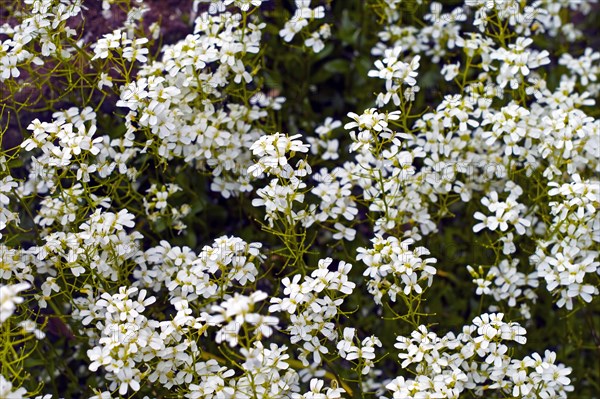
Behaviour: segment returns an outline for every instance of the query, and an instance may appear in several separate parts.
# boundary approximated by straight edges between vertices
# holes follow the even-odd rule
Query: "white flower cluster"
[[[401,94],[402,84],[408,85],[411,89],[407,89],[406,93],[413,93],[419,90],[416,79],[418,72],[420,56],[416,56],[408,63],[404,62],[399,59],[402,53],[402,47],[399,46],[392,49],[386,49],[384,53],[385,57],[381,60],[377,60],[375,63],[376,70],[369,71],[368,76],[375,77],[385,80],[385,84],[386,93],[380,93],[377,98],[376,102],[378,107],[382,107],[389,103],[391,98],[395,106],[399,106],[401,102],[400,98]]]
[[[533,33],[542,34],[546,34],[552,37],[563,35],[571,41],[581,37],[583,33],[576,29],[572,22],[564,23],[560,17],[560,11],[566,8],[586,13],[591,11],[591,4],[596,1],[586,2],[560,1],[555,3],[553,2],[534,2],[530,5],[523,4],[515,0],[503,1],[485,2],[485,0],[476,0],[470,1],[468,0],[464,3],[469,6],[474,6],[478,8],[475,14],[475,24],[480,25],[480,30],[482,30],[488,25],[487,17],[489,13],[496,13],[503,23],[507,23],[518,33],[525,36],[529,36]]]
[[[248,296],[227,293],[233,285],[233,279],[242,284],[254,279],[257,273],[256,267],[250,263],[255,259],[261,259],[257,244],[248,244],[235,237],[221,237],[211,246],[206,246],[198,257],[185,248],[168,248],[165,241],[163,246],[150,249],[140,257],[157,266],[152,269],[136,273],[139,285],[144,285],[144,277],[151,276],[147,283],[157,282],[161,286],[168,286],[171,291],[170,303],[174,308],[175,314],[172,320],[158,321],[144,315],[147,306],[157,302],[155,297],[147,297],[146,290],[135,287],[121,287],[117,294],[102,293],[98,298],[92,297],[92,289],[88,287],[88,298],[79,298],[74,316],[85,326],[92,324],[96,328],[88,328],[84,331],[89,336],[92,347],[87,353],[91,361],[90,370],[95,371],[101,366],[108,372],[109,390],[118,389],[121,396],[130,390],[137,391],[143,378],[170,387],[184,384],[189,387],[189,397],[200,397],[197,392],[208,392],[212,387],[219,386],[228,392],[234,388],[224,388],[225,380],[233,375],[233,371],[219,366],[215,360],[198,363],[192,360],[202,356],[202,350],[189,335],[192,331],[202,335],[209,328],[217,328],[215,342],[227,341],[231,346],[236,346],[241,336],[247,337],[247,330],[242,334],[239,329],[245,324],[251,325],[257,335],[255,345],[260,345],[259,338],[271,336],[278,319],[252,312],[254,304],[266,298],[266,294],[258,291]],[[246,353],[250,365],[261,355],[268,364],[257,368],[256,375],[265,373],[270,364],[268,359],[277,358],[274,348],[269,349],[256,346],[256,351]],[[199,294],[210,300],[199,312],[195,307]],[[216,280],[208,289],[202,289],[201,280],[207,281],[212,274]],[[237,383],[245,386],[244,392],[252,389],[246,377]],[[198,385],[195,375],[205,379],[204,384]],[[147,364],[156,364],[151,370],[145,370]],[[290,385],[298,380],[290,375]],[[219,376],[216,381],[210,377],[214,373]],[[225,275],[229,270],[229,284]]]
[[[78,316],[82,319],[82,324],[87,325],[96,320],[96,326],[101,333],[98,339],[98,345],[86,352],[91,361],[89,367],[91,371],[95,371],[101,366],[110,373],[106,377],[111,383],[108,389],[115,390],[118,386],[120,395],[125,395],[129,389],[137,392],[140,388],[140,377],[141,371],[136,367],[136,363],[154,356],[161,347],[162,342],[156,337],[156,325],[148,320],[143,314],[146,307],[157,300],[153,297],[146,298],[146,290],[140,291],[135,287],[126,288],[122,287],[117,294],[111,295],[105,292],[95,304],[80,312]],[[139,292],[136,299],[131,297]]]
[[[298,170],[294,170],[288,163],[287,154],[290,153],[291,158],[297,152],[308,152],[309,146],[296,139],[302,136],[298,134],[289,137],[280,133],[276,133],[271,135],[263,136],[256,141],[250,148],[253,154],[260,158],[247,172],[258,177],[264,173],[274,176],[289,179],[293,176],[302,176],[310,173],[310,170],[306,171],[302,169]],[[304,164],[300,163],[297,167],[301,167]]]
[[[267,298],[267,293],[256,291],[248,296],[236,293],[232,296],[215,284],[219,290],[211,299],[212,304],[197,309],[197,295],[188,294],[186,300],[184,289],[178,296],[174,290],[170,302],[176,310],[172,320],[162,321],[153,320],[144,315],[147,306],[156,302],[156,297],[147,297],[146,291],[133,287],[121,287],[117,294],[104,293],[96,299],[92,296],[78,299],[74,317],[80,320],[84,326],[95,325],[85,330],[93,347],[87,352],[91,361],[90,370],[95,371],[102,367],[108,374],[104,376],[110,383],[108,389],[119,389],[120,395],[139,390],[143,380],[169,387],[185,386],[188,398],[212,397],[235,398],[276,397],[313,398],[324,386],[314,378],[309,392],[303,395],[298,394],[300,377],[297,372],[289,367],[287,349],[274,343],[264,347],[261,339],[270,337],[279,322],[277,318],[256,313],[254,309],[259,302]],[[338,273],[326,270],[332,259],[321,261],[318,271],[313,272],[313,278],[307,278],[302,289],[304,300],[294,293],[288,292],[304,311],[299,317],[314,324],[312,328],[302,333],[317,337],[318,333],[329,331],[329,339],[337,338],[333,329],[333,323],[329,322],[341,300],[327,295],[319,297],[319,293],[339,291],[345,295],[350,294],[354,285],[346,278],[351,266],[340,262]],[[220,271],[224,273],[234,264],[241,264],[242,248],[259,258],[256,245],[249,246],[238,239],[222,237],[212,246],[205,247],[201,256],[196,257],[180,250],[167,252],[156,258],[172,260],[175,270],[185,265],[185,259],[193,257],[200,263],[221,265]],[[234,370],[220,366],[216,359],[206,359],[204,350],[190,333],[203,334],[215,327],[215,343],[228,342],[231,347],[240,347],[244,374],[238,375]],[[330,388],[325,391],[328,398],[340,398],[343,388]],[[183,283],[185,273],[178,272],[175,280],[167,284],[171,286]],[[304,358],[310,351],[304,349]],[[314,341],[307,340],[304,347]],[[154,364],[151,368],[143,365]]]
[[[262,33],[265,23],[242,25],[241,20],[229,11],[215,15],[204,13],[196,18],[194,32],[179,42],[162,48],[162,60],[144,64],[134,81],[121,88],[118,106],[128,108],[127,122],[128,132],[147,135],[146,147],[155,148],[156,154],[166,160],[181,158],[198,169],[208,168],[212,171],[213,179],[210,188],[227,197],[252,188],[246,171],[251,162],[249,148],[263,133],[257,122],[267,115],[266,109],[279,109],[284,98],[272,98],[260,93],[255,94],[248,105],[229,100],[226,105],[220,105],[227,97],[223,92],[230,84],[234,86],[252,84],[254,77],[246,65],[248,57],[259,52]]]
[[[30,170],[28,179],[23,183],[22,194],[27,195],[34,193],[43,194],[54,191],[60,184],[58,179],[65,170],[71,170],[75,179],[82,183],[88,183],[93,175],[103,178],[109,177],[115,169],[132,180],[138,175],[138,170],[134,167],[128,165],[141,150],[134,147],[133,134],[127,134],[124,138],[112,139],[107,135],[99,136],[97,132],[96,119],[96,114],[90,106],[80,110],[74,106],[64,111],[53,113],[53,122],[42,122],[37,118],[26,128],[32,132],[30,137],[22,142],[21,147],[37,155],[32,157],[32,166]],[[74,191],[68,201],[78,202],[81,194]],[[71,212],[73,210],[65,209],[59,213]],[[58,204],[47,203],[49,207],[54,207]],[[37,154],[41,149],[41,154]]]
[[[302,182],[302,178],[312,173],[310,166],[307,162],[301,159],[296,164],[294,169],[288,162],[288,157],[293,157],[296,152],[307,153],[309,146],[296,139],[301,135],[286,136],[280,133],[276,133],[271,135],[263,136],[254,143],[250,148],[253,154],[259,158],[254,164],[248,168],[248,174],[255,177],[259,177],[265,174],[273,177],[267,186],[256,191],[259,198],[254,199],[251,204],[256,207],[265,207],[265,218],[272,227],[274,221],[282,218],[293,224],[304,219],[305,212],[294,212],[294,202],[304,203],[304,195],[301,190],[306,188],[306,184]]]
[[[118,4],[118,0],[102,0],[102,6],[101,4],[102,11],[102,15],[105,19],[109,19],[113,17],[113,12],[112,14],[111,6],[116,3]],[[136,3],[142,3],[145,1],[143,0],[135,0]],[[138,8],[134,8],[133,10],[139,10]]]
[[[146,56],[150,51],[142,45],[148,43],[148,38],[139,38],[129,39],[127,33],[118,29],[110,33],[105,35],[94,44],[94,56],[91,60],[111,58],[111,51],[117,52],[126,60],[130,62],[137,61],[144,64],[148,59]]]
[[[332,137],[333,131],[341,126],[342,122],[329,117],[327,117],[322,125],[318,126],[315,130],[317,137],[305,137],[310,144],[310,150],[312,154],[317,155],[324,149],[325,151],[321,156],[321,160],[335,160],[339,158],[339,140]]]
[[[52,276],[56,274],[55,270],[67,269],[76,277],[92,271],[105,279],[116,281],[121,278],[122,268],[124,264],[131,261],[140,252],[139,241],[143,236],[135,230],[129,233],[124,229],[134,227],[134,216],[126,210],[122,210],[117,213],[107,212],[98,207],[89,217],[88,222],[80,224],[78,232],[53,232],[43,237],[45,244],[40,246],[35,249],[39,261],[43,261],[44,266]]]
[[[422,201],[418,200],[422,190],[428,190],[427,186],[420,184],[409,184],[413,182],[422,181],[425,173],[416,176],[414,160],[425,156],[421,147],[408,148],[405,143],[414,136],[393,130],[391,125],[401,118],[399,110],[386,113],[379,112],[375,109],[366,109],[362,115],[351,113],[347,114],[354,121],[344,125],[345,129],[358,129],[349,131],[352,142],[348,150],[357,152],[355,161],[349,161],[342,167],[335,167],[329,172],[321,172],[322,177],[317,179],[321,184],[313,192],[321,197],[322,214],[318,216],[319,220],[338,219],[341,215],[348,221],[358,214],[353,197],[345,197],[341,205],[331,203],[337,196],[325,196],[316,193],[326,192],[333,194],[342,186],[344,191],[358,188],[369,205],[369,210],[380,215],[374,222],[375,234],[383,235],[389,232],[396,231],[401,225],[410,224],[412,229],[404,233],[420,239],[419,231],[426,234],[434,230],[430,214]],[[345,234],[345,229],[338,226],[337,230]]]
[[[589,47],[585,49],[584,54],[577,58],[574,58],[571,54],[567,53],[563,54],[559,60],[559,64],[566,66],[570,71],[575,73],[579,78],[581,84],[587,87],[596,82],[600,73],[600,64],[596,61],[600,60],[600,52],[594,51]]]
[[[220,327],[216,339],[216,344],[225,341],[231,346],[238,346],[238,338],[240,334],[240,329],[244,323],[248,324],[253,326],[254,334],[258,336],[270,337],[273,332],[273,327],[277,327],[278,321],[277,317],[267,316],[263,316],[253,312],[255,305],[259,302],[267,298],[267,294],[261,291],[255,291],[249,296],[240,295],[236,293],[234,296],[222,302],[218,305],[213,305],[209,311],[216,314],[205,316],[208,324]]]
[[[504,256],[513,256],[525,236],[537,241],[537,249],[527,262],[499,259],[482,273],[474,272],[478,265],[470,266],[479,294],[493,295],[496,300],[507,300],[510,307],[520,304],[524,315],[530,314],[524,300],[535,300],[539,280],[545,279],[548,290],[556,294],[556,304],[572,309],[575,297],[588,303],[599,290],[588,282],[597,271],[597,219],[597,180],[582,177],[598,172],[600,165],[598,161],[600,122],[587,114],[583,109],[594,104],[599,91],[595,82],[600,56],[589,47],[578,58],[566,53],[557,60],[552,60],[548,51],[534,48],[534,37],[541,34],[553,36],[564,35],[569,42],[581,35],[558,17],[562,8],[588,10],[589,3],[538,2],[526,7],[518,1],[482,1],[465,1],[465,7],[443,14],[441,5],[434,2],[424,19],[433,23],[421,28],[398,25],[400,14],[389,11],[390,23],[380,34],[380,40],[371,53],[382,58],[372,76],[391,80],[395,72],[394,64],[407,65],[395,60],[403,56],[408,60],[424,55],[437,59],[445,57],[449,51],[462,51],[469,62],[471,76],[461,71],[461,63],[446,64],[442,72],[447,80],[455,80],[463,93],[446,95],[435,111],[423,114],[412,126],[414,136],[410,134],[391,152],[398,160],[393,173],[411,176],[401,184],[403,198],[415,198],[412,202],[435,201],[457,193],[465,204],[475,196],[480,198],[483,209],[474,211],[474,232],[495,231]],[[549,208],[543,209],[522,197],[524,189],[512,178],[522,173],[528,177],[538,172],[547,180],[536,183],[551,196],[560,196],[558,201],[548,200]],[[405,222],[416,221],[425,236],[437,230],[427,210],[413,211],[421,217],[410,214],[412,204],[395,205],[394,196],[378,194],[384,208],[397,221],[397,208],[410,215]],[[540,71],[554,61],[569,68],[552,91]],[[491,20],[513,28],[518,35],[502,45],[487,32]],[[366,132],[353,137],[352,149],[367,148],[372,152],[374,133]],[[380,99],[396,97],[394,104],[405,110],[402,98],[388,81]],[[382,177],[371,176],[373,194],[379,186],[393,185],[386,177],[386,163],[381,163]],[[479,32],[468,32],[468,21],[472,19]],[[522,92],[508,99],[504,96],[510,89]],[[423,159],[420,167],[413,165],[416,154]],[[585,91],[577,92],[577,82],[585,82]],[[449,210],[442,207],[435,216],[449,214]],[[384,126],[380,125],[375,134],[380,137]],[[386,221],[388,232],[396,224]]]
[[[21,68],[28,68],[32,64],[38,66],[45,64],[43,60],[35,54],[40,51],[43,57],[58,55],[67,60],[76,49],[67,47],[57,47],[63,37],[73,37],[77,32],[66,25],[66,21],[80,14],[82,0],[67,0],[58,2],[50,0],[26,0],[22,2],[29,7],[29,11],[24,15],[28,15],[17,25],[13,26],[6,24],[0,25],[0,34],[8,36],[6,40],[0,40],[0,82],[21,76]],[[39,50],[34,47],[39,45]]]
[[[285,24],[283,28],[279,32],[279,36],[286,42],[291,42],[295,36],[301,32],[304,28],[308,26],[311,21],[318,19],[323,19],[325,16],[325,7],[321,5],[311,9],[311,0],[295,0],[296,9],[293,15]],[[321,52],[325,47],[323,40],[327,39],[331,36],[331,32],[329,24],[324,23],[318,29],[309,34],[304,41],[304,45],[310,48],[316,53]]]
[[[338,399],[342,397],[341,394],[346,391],[342,388],[337,387],[335,388],[326,388],[325,392],[321,392],[324,386],[324,381],[320,379],[314,378],[310,380],[310,391],[302,395],[298,394],[293,394],[292,397],[294,399]]]
[[[509,44],[509,49],[499,48],[490,54],[491,60],[501,60],[501,68],[496,78],[497,84],[503,89],[508,83],[513,90],[518,87],[523,78],[529,75],[531,70],[550,63],[549,55],[548,51],[544,50],[540,52],[527,50],[527,47],[533,43],[533,39],[527,38],[519,37],[514,44]]]
[[[222,236],[216,239],[212,246],[206,245],[198,255],[188,247],[171,246],[167,241],[161,241],[160,245],[149,249],[135,259],[138,267],[133,274],[138,286],[158,291],[166,287],[170,293],[171,298],[191,302],[195,301],[199,298],[211,299],[222,297],[230,288],[237,285],[242,286],[255,281],[258,275],[258,270],[255,262],[262,262],[265,258],[259,251],[262,245],[258,243],[248,243],[237,237]]]
[[[2,238],[2,232],[10,222],[17,221],[17,224],[19,218],[17,213],[10,210],[9,206],[11,201],[11,197],[14,189],[18,187],[18,184],[9,174],[0,180],[0,238]]]
[[[37,118],[27,127],[33,134],[20,145],[28,152],[38,148],[42,150],[42,155],[37,160],[41,167],[61,167],[70,166],[72,158],[87,152],[93,155],[100,154],[100,147],[99,143],[103,141],[102,137],[94,137],[96,130],[95,120],[97,115],[88,107],[79,112],[76,108],[72,108],[63,113],[56,113],[52,116],[56,119],[53,123],[42,122]],[[92,122],[88,127],[85,122]]]
[[[214,361],[207,362],[213,364],[211,369],[201,375],[202,379],[200,384],[190,384],[190,393],[185,396],[191,398],[219,397],[224,398],[239,398],[248,399],[256,397],[266,398],[271,397],[288,397],[299,390],[298,382],[299,378],[297,373],[289,367],[287,360],[290,356],[286,354],[286,346],[279,346],[273,343],[266,347],[259,341],[255,341],[251,348],[240,350],[244,360],[241,364],[246,374],[240,377],[228,386],[224,385],[224,378],[234,376],[233,370],[228,370],[225,374],[222,369],[217,375],[218,367]]]
[[[375,359],[375,346],[381,347],[382,345],[381,341],[375,336],[365,337],[359,345],[355,345],[356,336],[355,335],[355,328],[344,328],[343,339],[338,342],[337,347],[339,353],[341,357],[349,361],[357,360],[361,360],[365,363],[361,371],[362,374],[368,374],[371,369],[374,365],[373,359]]]
[[[312,6],[310,0],[297,0],[295,13],[283,27],[268,26],[258,9],[263,0],[221,0],[193,20],[193,32],[174,44],[163,46],[158,60],[150,54],[152,40],[135,36],[145,8],[131,8],[123,27],[101,37],[91,48],[90,61],[109,66],[92,88],[114,87],[116,105],[127,113],[115,131],[102,131],[101,108],[87,104],[51,113],[52,120],[26,123],[28,134],[18,149],[20,179],[6,172],[11,159],[0,158],[0,263],[0,324],[13,349],[34,338],[42,341],[50,328],[41,323],[60,312],[78,343],[64,352],[90,361],[75,373],[86,377],[100,399],[168,391],[185,398],[244,398],[339,399],[343,394],[401,398],[518,397],[523,398],[565,398],[572,389],[570,371],[551,350],[519,358],[517,344],[526,344],[525,327],[503,320],[519,313],[532,326],[545,288],[557,306],[569,310],[598,301],[600,225],[600,122],[591,109],[599,95],[600,53],[588,47],[579,54],[553,54],[538,47],[537,35],[574,41],[583,34],[563,20],[564,11],[589,12],[589,2],[493,0],[466,0],[463,9],[431,1],[422,26],[407,26],[401,8],[409,5],[403,0],[379,1],[377,11],[387,21],[371,54],[378,58],[368,74],[382,86],[371,108],[348,113],[346,125],[330,116],[308,134],[271,133],[288,124],[272,114],[281,109],[284,98],[264,94],[262,70],[270,67],[262,41],[266,31],[288,43],[302,33],[305,47],[321,53],[331,32],[328,23],[309,34],[303,31],[313,20],[324,18],[330,3]],[[56,46],[62,34],[74,36],[65,21],[80,13],[80,1],[25,0],[32,13],[20,25],[0,27],[8,39],[0,43],[0,80],[16,82],[23,68],[43,63],[30,49],[66,60],[74,49]],[[209,245],[195,247],[212,231],[194,231],[186,226],[203,201],[185,202],[200,172],[187,179],[187,171],[210,170],[207,187],[226,198],[256,191],[242,217],[265,217],[260,241],[281,240],[284,244],[268,257],[262,243],[245,241],[251,226],[245,219],[240,237],[228,235],[239,227],[233,223]],[[472,290],[491,306],[459,332],[439,336],[420,319],[434,320],[427,297],[436,298],[434,275],[449,281],[443,288],[463,287],[451,268],[466,268],[472,277]],[[427,240],[449,244],[454,238],[460,246],[486,248],[471,262],[438,255]],[[0,398],[32,396],[12,377],[0,376]],[[362,315],[379,324],[405,328],[390,352],[387,330],[376,331],[356,319]],[[444,87],[430,87],[431,62],[440,64]],[[167,239],[156,227],[160,222],[180,234]],[[560,65],[567,70],[551,77],[548,69]],[[333,133],[342,126],[348,133],[344,139]],[[347,260],[365,264],[358,273]],[[118,1],[104,0],[104,12]],[[39,382],[56,378],[47,371]]]
[[[402,241],[395,237],[386,237],[377,236],[372,239],[373,247],[368,249],[361,247],[357,249],[358,254],[356,259],[363,262],[367,267],[363,274],[371,279],[367,283],[368,289],[377,304],[382,305],[383,294],[387,294],[392,302],[396,302],[396,296],[403,292],[404,296],[421,295],[427,287],[431,287],[437,269],[430,264],[438,262],[435,258],[429,258],[423,259],[422,257],[431,253],[424,247],[409,248],[415,241],[411,239],[406,239]]]
[[[147,193],[152,197],[148,198],[144,196],[143,200],[145,212],[150,221],[156,221],[162,218],[165,218],[174,224],[172,228],[180,232],[184,231],[187,227],[181,219],[188,215],[191,209],[187,203],[179,207],[175,207],[169,204],[168,201],[169,197],[182,190],[181,187],[173,183],[169,183],[161,187],[156,184],[153,184],[148,188]]]
[[[290,316],[290,326],[286,329],[290,335],[290,342],[294,344],[299,342],[303,343],[298,359],[302,361],[304,366],[310,366],[308,356],[312,354],[313,366],[320,366],[323,360],[321,354],[329,354],[329,349],[323,340],[332,341],[338,338],[334,321],[345,296],[351,294],[356,284],[348,280],[348,274],[353,266],[342,261],[338,265],[337,271],[332,271],[327,268],[333,261],[330,257],[319,261],[318,268],[300,282],[302,277],[299,273],[291,279],[287,277],[282,280],[284,298],[275,297],[270,299],[272,304],[269,308],[269,312],[287,312]]]
[[[25,298],[19,295],[23,291],[29,290],[32,286],[30,283],[25,282],[21,283],[4,285],[0,283],[0,327],[5,331],[11,331],[11,323],[6,321],[13,316],[19,305],[25,302]],[[0,398],[17,399],[25,397],[28,391],[24,388],[13,388],[13,384],[0,373]],[[34,321],[29,319],[25,319],[17,323],[19,335],[27,335],[35,338],[41,340],[45,338],[45,333],[38,328],[38,324]],[[0,268],[0,279],[4,279],[8,280],[9,276],[6,276]],[[0,246],[0,256],[4,257],[5,246]],[[43,396],[35,396],[35,399],[50,399],[49,395]],[[25,343],[29,339],[19,337],[21,343]],[[0,265],[6,265],[4,259],[0,258]]]
[[[579,298],[588,303],[592,301],[592,297],[599,294],[598,288],[591,284],[586,284],[586,277],[597,274],[600,264],[598,246],[600,242],[600,215],[598,208],[600,201],[600,181],[583,181],[579,175],[575,174],[572,178],[573,182],[560,185],[555,182],[550,182],[549,196],[559,196],[560,200],[550,202],[552,221],[548,228],[551,233],[549,239],[539,243],[535,254],[530,257],[530,261],[537,267],[539,278],[544,278],[548,290],[560,296],[557,302],[557,306],[566,306],[569,310],[573,308],[573,300]]]
[[[17,294],[32,287],[27,283],[21,283],[13,285],[0,285],[0,324],[4,323],[14,312],[17,304],[22,303],[24,299]]]
[[[520,216],[525,214],[527,209],[525,205],[521,204],[516,201],[523,191],[518,185],[506,183],[505,191],[509,191],[509,195],[506,201],[500,201],[496,191],[492,191],[486,196],[482,198],[481,202],[489,211],[494,213],[493,216],[487,216],[479,212],[474,213],[474,218],[481,221],[473,227],[473,232],[478,232],[485,228],[493,231],[499,228],[502,231],[507,231],[510,223],[515,229],[517,234],[524,235],[527,227],[531,226],[531,221]]]
[[[523,317],[527,319],[531,318],[530,308],[527,303],[521,302],[525,299],[535,302],[538,296],[534,289],[539,286],[538,278],[538,272],[532,272],[528,274],[519,271],[520,259],[514,259],[511,261],[504,259],[496,266],[492,266],[485,275],[482,266],[477,272],[473,267],[468,264],[467,268],[473,278],[473,282],[477,285],[476,295],[491,295],[499,303],[506,300],[509,307],[515,307],[520,301],[520,311]]]
[[[555,364],[556,354],[547,350],[543,357],[536,353],[521,359],[511,358],[507,341],[514,341],[522,345],[526,342],[525,329],[516,323],[504,323],[502,313],[484,314],[474,319],[472,324],[464,326],[462,332],[457,335],[451,332],[442,337],[431,331],[422,325],[408,337],[398,337],[395,346],[400,350],[399,357],[402,361],[402,368],[414,367],[414,378],[397,377],[385,387],[393,392],[393,398],[459,398],[464,392],[469,391],[477,397],[486,397],[496,390],[504,395],[522,398],[565,398],[572,389],[568,376],[572,370],[561,364]]]

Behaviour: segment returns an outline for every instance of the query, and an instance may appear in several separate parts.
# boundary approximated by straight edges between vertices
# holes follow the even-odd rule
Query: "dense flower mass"
[[[472,0],[445,2],[422,0],[301,0],[289,1],[245,0],[136,1],[10,0],[3,5],[0,29],[0,343],[0,398],[212,398],[219,399],[464,398],[597,398],[599,394],[600,301],[600,59],[597,1],[537,0]]]

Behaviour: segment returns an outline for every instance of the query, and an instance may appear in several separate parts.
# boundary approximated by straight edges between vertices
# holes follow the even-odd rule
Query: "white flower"
[[[0,398],[5,399],[20,399],[26,397],[28,391],[24,388],[20,388],[13,390],[12,383],[8,380],[2,375],[0,375]]]
[[[111,76],[104,72],[103,71],[100,75],[99,80],[97,85],[100,90],[105,86],[108,87],[113,87],[112,79]]]
[[[455,64],[448,64],[443,66],[441,72],[444,77],[445,81],[452,81],[455,77],[459,75],[460,71],[460,62],[459,62]]]
[[[126,367],[119,370],[116,374],[116,378],[120,381],[119,390],[119,395],[125,395],[130,387],[134,391],[139,391],[140,387],[139,375],[141,374],[139,370]]]
[[[261,6],[262,0],[224,0],[224,5],[229,5],[233,3],[236,6],[241,10],[243,11],[247,11],[249,10],[251,5],[257,7]]]
[[[323,393],[321,392],[324,386],[324,381],[313,377],[310,381],[310,391],[304,394],[293,393],[292,396],[293,399],[337,399],[341,398],[341,394],[346,391],[341,388],[329,388]]]
[[[303,347],[308,353],[312,353],[313,357],[315,363],[320,364],[322,363],[321,353],[324,354],[330,353],[329,352],[328,348],[321,344],[317,337],[313,337],[311,341],[304,342]]]
[[[355,329],[353,328],[346,327],[343,332],[343,339],[338,342],[337,347],[338,351],[343,358],[347,358],[349,352],[355,352],[357,349],[353,344],[355,333]]]
[[[316,53],[318,53],[324,49],[325,45],[321,39],[319,31],[317,31],[312,33],[310,37],[305,40],[305,45],[310,48]]]
[[[300,32],[304,27],[308,25],[308,21],[303,18],[295,18],[285,23],[283,30],[279,30],[279,34],[285,42],[290,42],[298,32]]]
[[[356,230],[345,226],[340,223],[336,223],[335,222],[334,227],[337,231],[333,236],[334,239],[339,240],[344,239],[348,241],[353,241],[355,237],[356,233]]]
[[[22,291],[29,289],[31,285],[27,283],[20,283],[12,285],[0,285],[0,324],[7,320],[14,312],[16,309],[16,305],[21,303],[25,300],[23,298],[18,296],[17,294]]]

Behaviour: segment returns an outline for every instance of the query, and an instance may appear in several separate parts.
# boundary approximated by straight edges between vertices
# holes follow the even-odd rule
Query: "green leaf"
[[[323,65],[323,69],[329,72],[333,73],[344,74],[348,72],[350,66],[350,62],[344,59],[335,59]]]

